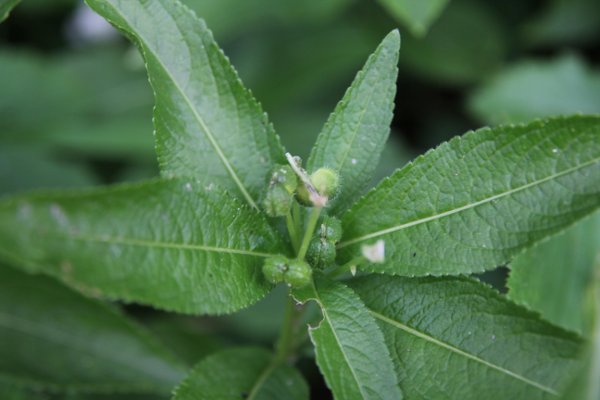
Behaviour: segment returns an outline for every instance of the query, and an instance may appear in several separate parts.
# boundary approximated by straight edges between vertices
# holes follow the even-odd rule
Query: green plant
[[[308,398],[308,388],[293,363],[306,344],[301,303],[316,302],[322,314],[308,330],[317,362],[334,397],[341,399],[481,399],[540,399],[560,396],[578,376],[592,376],[598,367],[585,348],[599,343],[548,322],[473,278],[461,276],[497,268],[552,234],[557,233],[600,207],[600,116],[574,116],[540,120],[524,125],[485,128],[454,139],[420,157],[364,194],[388,135],[392,114],[400,39],[397,30],[390,33],[372,55],[326,123],[305,163],[284,151],[264,112],[240,80],[202,21],[176,0],[88,0],[89,5],[132,39],[142,51],[156,99],[154,115],[156,149],[163,177],[148,182],[82,191],[32,193],[10,197],[0,201],[0,254],[3,260],[26,271],[51,275],[88,296],[145,304],[180,313],[217,315],[237,311],[263,298],[278,281],[289,285],[284,323],[273,354],[262,348],[231,348],[203,358],[176,389],[173,399],[218,398]],[[63,345],[71,343],[67,364],[73,370],[57,371],[43,363],[30,380],[16,381],[59,390],[76,385],[76,391],[159,393],[180,379],[184,366],[119,314],[91,299],[73,308],[75,293],[57,296],[56,305],[43,302],[42,291],[61,292],[56,281],[44,280],[43,289],[24,294],[39,283],[13,270],[2,271],[5,303],[30,304],[40,316],[62,307],[70,311],[42,328],[26,323],[31,309],[4,310],[1,321],[21,332],[42,334]],[[72,343],[63,330],[74,320],[83,320],[89,330],[106,330],[114,343],[95,343],[90,358],[77,356],[87,350],[86,343]],[[598,317],[587,318],[586,337],[598,337]],[[136,343],[134,352],[106,352],[123,342]],[[598,300],[589,302],[587,316],[600,313]],[[597,391],[592,378],[576,390]],[[594,284],[581,289],[599,295]],[[10,362],[8,347],[1,362]]]

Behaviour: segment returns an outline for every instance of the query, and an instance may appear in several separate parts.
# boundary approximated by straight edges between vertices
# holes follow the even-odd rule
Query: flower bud
[[[315,188],[321,195],[326,196],[330,198],[334,197],[337,193],[339,186],[339,176],[336,172],[331,169],[327,168],[320,168],[310,175],[311,181]]]
[[[276,167],[271,175],[270,186],[283,185],[288,192],[292,194],[296,191],[298,184],[298,180],[297,176],[293,170],[289,165],[281,165]]]
[[[284,275],[284,281],[290,286],[294,288],[300,288],[305,286],[310,283],[312,276],[312,270],[308,263],[304,261],[296,260],[291,260],[288,266],[288,270]]]
[[[265,277],[270,283],[276,284],[284,281],[285,274],[288,270],[288,265],[290,260],[285,257],[281,256],[273,256],[266,259],[263,265],[262,270]]]
[[[320,226],[320,237],[326,239],[334,243],[338,242],[342,236],[342,232],[341,221],[337,218],[328,216],[324,218]]]
[[[293,200],[292,194],[288,192],[288,190],[282,185],[279,184],[269,187],[265,198],[263,204],[265,211],[269,216],[274,217],[285,216],[291,208]]]
[[[307,254],[307,258],[310,263],[313,267],[323,269],[329,266],[334,263],[336,255],[336,251],[334,242],[323,238],[314,238],[311,242],[308,249]]]

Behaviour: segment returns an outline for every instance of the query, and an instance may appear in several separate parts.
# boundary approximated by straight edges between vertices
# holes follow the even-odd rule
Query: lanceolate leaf
[[[329,118],[318,138],[307,163],[308,172],[312,172],[321,167],[328,167],[338,172],[341,180],[341,188],[339,194],[331,201],[329,206],[333,213],[345,210],[360,196],[371,178],[389,134],[396,89],[397,66],[400,43],[399,33],[396,29],[386,37],[358,74],[342,100]]]
[[[430,26],[443,10],[449,0],[420,0],[416,1],[412,0],[378,0],[382,5],[387,8],[389,12],[401,22],[408,27],[412,34],[416,36],[424,36]]]
[[[595,275],[592,280],[588,291],[590,303],[593,323],[590,330],[589,340],[581,354],[584,361],[583,367],[574,380],[565,391],[563,398],[565,400],[596,400],[600,399],[600,381],[598,378],[600,375],[600,252],[598,252],[595,264]]]
[[[0,22],[4,21],[8,16],[10,12],[20,1],[21,0],[0,0]]]
[[[596,256],[600,251],[600,212],[596,212],[591,217],[579,222],[563,232],[521,254],[510,263],[511,272],[508,282],[510,299],[540,313],[547,320],[560,326],[582,333],[586,325],[585,305],[587,298],[587,289],[590,281],[593,277],[593,271]]]
[[[173,400],[227,399],[266,400],[277,400],[281,399],[298,400],[308,399],[308,388],[303,378],[296,369],[284,364],[280,365],[272,363],[272,354],[265,350],[258,348],[237,348],[223,351],[207,357],[197,365],[177,388]]]
[[[394,274],[413,275],[466,273],[490,269],[503,264],[524,248],[572,223],[600,206],[600,118],[576,116],[535,122],[527,125],[485,128],[454,139],[429,152],[393,175],[365,196],[342,218],[344,236],[339,246],[342,262],[360,254],[361,246],[380,240],[385,241],[385,262],[367,265],[367,270]]]
[[[465,278],[415,278],[368,276],[349,283],[362,299],[366,307],[375,318],[383,332],[395,365],[401,387],[406,397],[412,399],[525,399],[529,400],[555,398],[563,384],[569,381],[578,366],[577,353],[581,343],[575,336],[538,319],[535,315],[507,301],[492,289],[476,281]]]
[[[165,176],[190,176],[202,180],[206,184],[215,183],[232,190],[256,208],[257,200],[266,183],[268,173],[276,162],[284,162],[283,151],[273,130],[260,106],[241,82],[204,23],[193,12],[176,0],[131,1],[127,0],[87,0],[88,4],[97,12],[131,37],[139,46],[145,59],[151,84],[154,90],[156,103],[155,112],[156,144],[160,165]]]
[[[4,387],[3,381],[10,381],[32,387],[60,390],[76,390],[108,392],[112,391],[168,393],[185,373],[184,363],[178,361],[146,333],[112,308],[97,301],[85,298],[48,277],[30,275],[2,266],[0,272],[0,385]]]
[[[301,301],[316,300],[321,308],[323,319],[317,328],[309,328],[312,341],[315,346],[317,363],[336,399],[401,399],[402,395],[395,376],[393,366],[381,332],[357,295],[347,287],[340,283],[334,283],[317,277],[311,287],[297,291],[296,296]]]
[[[45,272],[59,277],[65,282],[89,294],[150,304],[165,309],[189,313],[221,313],[234,311],[254,302],[266,294],[269,287],[263,279],[260,269],[264,257],[282,245],[263,217],[224,192],[196,181],[164,180],[135,185],[60,194],[39,194],[19,196],[0,202],[0,253],[13,262],[28,266],[31,270]]]

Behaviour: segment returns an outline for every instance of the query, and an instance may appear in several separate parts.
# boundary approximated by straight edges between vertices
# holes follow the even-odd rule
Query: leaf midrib
[[[530,188],[544,183],[592,165],[596,163],[600,162],[600,158],[596,158],[574,167],[564,170],[560,172],[515,188],[486,198],[481,200],[458,207],[438,214],[401,224],[374,232],[352,239],[341,242],[337,247],[339,249],[357,243],[391,233],[417,225],[436,220],[476,207]]]
[[[135,35],[144,43],[144,47],[150,51],[180,93],[203,130],[206,136],[224,165],[230,175],[242,193],[243,196],[252,207],[258,210],[259,209],[256,203],[248,192],[221,149],[212,132],[206,124],[204,120],[196,110],[193,105],[190,98],[185,93],[179,84],[154,50],[148,45],[148,41],[139,32],[135,32]],[[112,10],[122,18],[130,26],[134,26],[128,18],[110,3],[107,2]]]
[[[246,400],[254,400],[259,393],[261,389],[264,385],[267,380],[277,366],[276,362],[271,361],[267,365],[261,372],[261,373],[252,387]]]
[[[483,359],[442,341],[416,329],[410,327],[396,320],[381,314],[367,307],[368,311],[376,318],[382,321],[406,332],[410,334],[440,347],[488,367],[538,389],[555,396],[559,396],[559,393],[553,389],[538,382],[532,380],[512,371]]]
[[[132,246],[186,250],[193,250],[240,255],[246,255],[260,257],[270,257],[275,254],[254,251],[203,245],[183,243],[166,242],[151,240],[140,239],[121,237],[113,237],[77,234],[59,234],[56,236],[63,236],[70,239],[83,241]]]

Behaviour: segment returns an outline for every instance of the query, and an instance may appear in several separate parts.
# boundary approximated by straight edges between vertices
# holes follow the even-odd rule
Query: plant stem
[[[297,257],[299,260],[303,260],[305,256],[317,223],[322,209],[322,207],[314,207],[311,212],[309,218],[304,234],[304,235]]]
[[[286,224],[288,232],[289,233],[292,244],[295,253],[296,252],[297,253],[299,249],[299,237],[297,227],[297,225],[292,214],[291,209],[286,216]]]
[[[293,335],[295,315],[296,312],[294,302],[290,293],[288,293],[283,323],[279,338],[276,347],[276,352],[274,360],[275,363],[284,362],[293,345]]]

